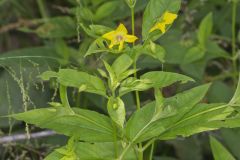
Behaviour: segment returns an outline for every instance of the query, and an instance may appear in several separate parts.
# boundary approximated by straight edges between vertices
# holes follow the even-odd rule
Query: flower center
[[[124,37],[121,35],[117,35],[116,38],[117,42],[120,42],[124,40]]]

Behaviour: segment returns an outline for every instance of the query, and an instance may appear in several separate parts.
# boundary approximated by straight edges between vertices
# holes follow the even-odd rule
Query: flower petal
[[[165,12],[163,16],[163,20],[165,23],[166,24],[172,24],[177,17],[179,15],[172,13],[171,13],[167,11],[168,12]]]
[[[124,45],[124,41],[121,41],[119,45],[119,51],[121,51],[122,50]]]
[[[164,23],[158,23],[158,29],[163,33],[167,32],[166,31],[166,24]]]
[[[121,23],[120,24],[116,30],[116,32],[121,32],[125,34],[129,33],[128,32],[125,26]]]
[[[149,32],[152,32],[158,29],[158,24],[155,24],[150,30]]]
[[[110,45],[109,46],[110,49],[112,49],[114,45],[115,44],[111,41]]]
[[[126,35],[125,39],[126,37],[125,42],[131,43],[135,42],[138,38],[136,36],[132,35]]]
[[[112,32],[109,32],[103,35],[102,37],[109,40],[113,40],[115,36],[115,31],[110,31]]]
[[[152,32],[159,29],[162,33],[165,33],[166,31],[166,24],[162,22],[157,23],[155,26],[154,26],[151,28],[149,32]]]

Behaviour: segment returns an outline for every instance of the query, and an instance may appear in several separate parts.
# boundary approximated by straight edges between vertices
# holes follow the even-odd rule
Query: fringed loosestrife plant
[[[136,67],[138,60],[141,55],[150,56],[158,60],[160,64],[164,62],[166,51],[157,41],[171,26],[176,19],[181,5],[181,0],[149,0],[144,13],[142,28],[142,35],[137,34],[141,39],[135,43],[138,38],[135,34],[135,28],[134,7],[137,0],[125,0],[131,10],[132,30],[132,34],[129,34],[125,26],[121,24],[114,30],[102,25],[90,25],[89,28],[82,24],[81,25],[88,35],[92,37],[98,37],[92,42],[85,56],[89,57],[94,54],[100,54],[102,62],[92,74],[74,69],[60,69],[58,72],[50,71],[45,72],[40,75],[41,80],[48,81],[54,78],[59,84],[59,93],[61,102],[49,103],[54,107],[31,110],[27,112],[11,115],[16,119],[25,121],[30,124],[34,124],[39,127],[51,129],[70,138],[68,145],[62,147],[57,149],[46,157],[46,160],[60,159],[85,160],[95,159],[110,160],[143,160],[143,156],[147,159],[152,159],[154,152],[154,143],[159,140],[167,140],[174,139],[180,136],[185,137],[205,131],[215,130],[222,127],[237,127],[236,122],[239,121],[240,114],[235,109],[240,106],[240,85],[230,103],[212,104],[203,103],[202,100],[208,91],[210,84],[203,85],[178,93],[171,97],[165,98],[162,93],[163,88],[180,81],[179,84],[193,82],[192,78],[181,74],[162,71],[151,71],[137,77],[137,71],[141,70],[141,66]],[[70,105],[66,89],[70,87],[78,89],[80,95],[85,92],[103,97],[102,100],[97,103],[101,104],[104,113],[95,112],[91,106],[86,109],[81,108]],[[148,90],[154,90],[155,101],[148,100],[144,102],[139,93]],[[123,99],[124,95],[132,96],[133,94],[136,99],[136,110],[132,110]],[[199,36],[202,43],[208,33],[203,30]],[[126,42],[135,44],[130,47],[123,44]],[[151,152],[144,152],[150,148]],[[161,32],[154,32],[159,29]],[[113,47],[118,45],[118,49]]]

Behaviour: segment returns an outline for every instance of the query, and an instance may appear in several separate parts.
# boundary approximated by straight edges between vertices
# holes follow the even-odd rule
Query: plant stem
[[[47,11],[46,11],[44,3],[44,0],[37,0],[38,7],[41,15],[42,17],[42,19],[43,17],[46,22],[48,18],[48,16]]]
[[[135,35],[135,20],[134,7],[131,7],[131,14],[132,30],[132,35]],[[135,91],[136,101],[136,107],[138,111],[140,108],[140,99],[139,92],[137,91]],[[137,71],[136,73],[137,67],[137,58],[136,54],[134,58],[134,62],[133,66],[135,71],[134,76],[136,79],[137,77]],[[143,160],[143,152],[141,151],[139,153],[138,151],[138,156],[139,160]],[[139,144],[139,148],[140,150],[142,149],[142,145],[140,142]],[[135,45],[133,42],[133,46]]]
[[[149,156],[149,160],[152,160],[153,158],[154,145],[154,141],[151,146],[150,155]]]
[[[232,9],[232,54],[233,74],[234,72],[233,76],[234,86],[238,85],[237,84],[237,78],[236,74],[238,73],[238,69],[237,64],[238,57],[236,49],[236,22],[237,6],[237,1],[235,1],[233,0]]]
[[[129,143],[124,149],[121,154],[117,160],[122,160],[130,147],[131,147],[132,143]]]
[[[60,84],[59,93],[60,91],[60,98],[62,103],[64,107],[66,107],[72,112],[73,112],[71,108],[68,100],[67,91],[67,87],[64,86]]]
[[[148,143],[144,145],[142,149],[142,151],[146,150],[147,148],[155,142],[156,138],[155,138],[151,139],[151,140],[147,142]]]
[[[115,154],[115,158],[119,157],[118,156],[118,150],[117,137],[117,127],[114,122],[115,121],[112,121],[113,129],[114,143]]]

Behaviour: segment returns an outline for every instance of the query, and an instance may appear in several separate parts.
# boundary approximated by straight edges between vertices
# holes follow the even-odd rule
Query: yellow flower
[[[110,49],[113,48],[114,45],[119,45],[119,50],[120,52],[123,48],[124,42],[133,43],[138,39],[136,36],[132,35],[128,35],[128,32],[126,28],[123,24],[120,24],[116,30],[112,31],[107,33],[102,36],[104,38],[111,41],[110,45],[109,46]]]
[[[168,25],[172,24],[177,17],[177,14],[171,13],[167,11],[166,11],[160,19],[162,19],[154,25],[150,30],[149,32],[152,32],[159,29],[162,33],[165,33],[166,31],[166,25]]]

